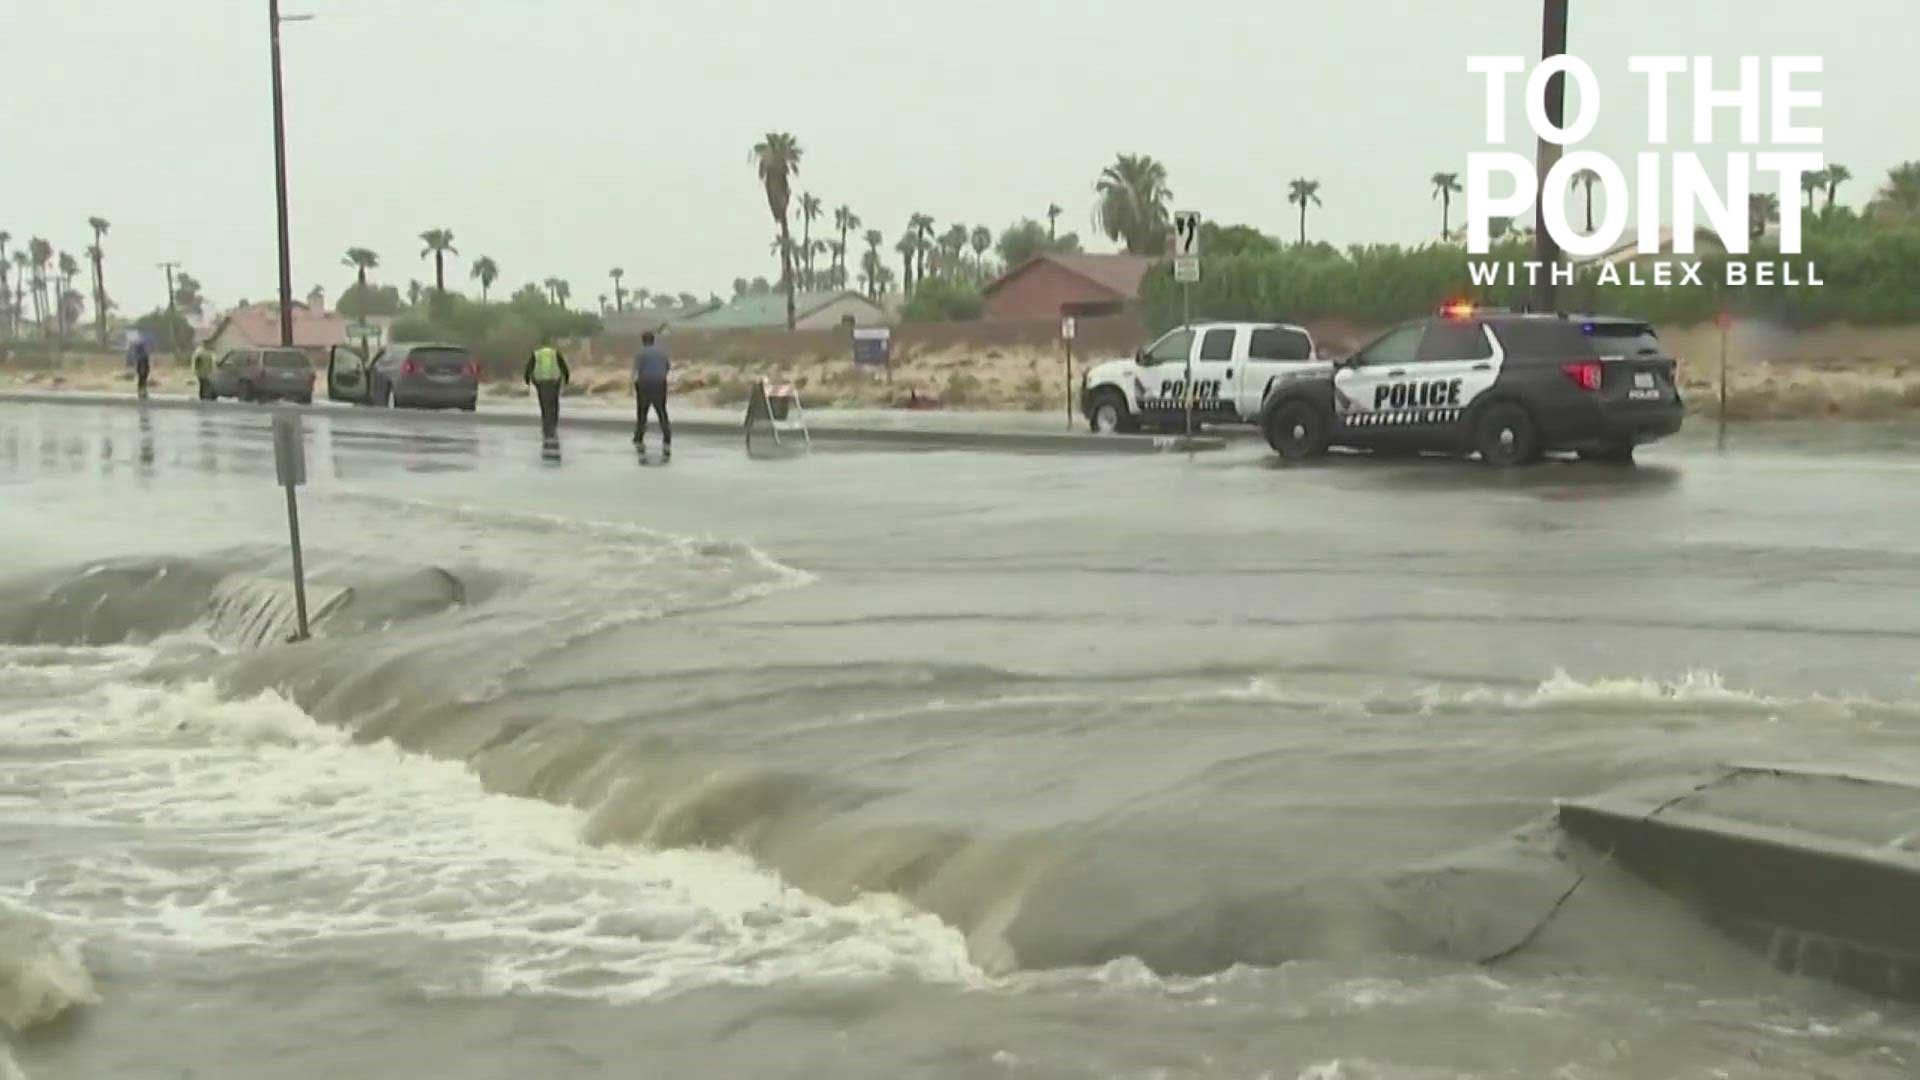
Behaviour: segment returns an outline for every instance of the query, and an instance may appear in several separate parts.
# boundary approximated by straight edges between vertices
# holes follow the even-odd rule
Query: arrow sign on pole
[[[1189,258],[1198,257],[1201,253],[1200,235],[1201,225],[1201,214],[1189,210],[1174,213],[1173,254],[1176,258]]]

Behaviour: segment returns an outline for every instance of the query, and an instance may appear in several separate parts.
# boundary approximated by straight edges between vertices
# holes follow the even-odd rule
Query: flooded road
[[[1637,470],[1558,462],[1507,474],[1449,461],[1346,458],[1289,470],[1251,440],[1193,458],[827,450],[797,461],[752,462],[733,441],[687,439],[670,466],[639,465],[624,438],[582,431],[544,456],[533,432],[366,414],[311,419],[301,522],[319,618],[314,642],[288,647],[284,511],[260,414],[0,405],[0,1020],[58,1000],[98,1001],[13,1038],[11,1057],[26,1077],[580,1076],[1383,1077],[1910,1076],[1920,1064],[1920,1028],[1912,1011],[1785,975],[1557,832],[1552,801],[1759,760],[1920,777],[1920,460],[1910,428],[1773,428],[1718,451],[1696,436],[1646,450]]]

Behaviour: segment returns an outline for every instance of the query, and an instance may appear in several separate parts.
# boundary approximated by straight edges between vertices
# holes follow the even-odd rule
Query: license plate
[[[1629,401],[1639,401],[1660,400],[1661,392],[1657,389],[1634,389],[1629,391],[1628,396]]]
[[[1650,372],[1636,372],[1634,376],[1634,388],[1639,389],[1652,389],[1656,387],[1654,374]]]

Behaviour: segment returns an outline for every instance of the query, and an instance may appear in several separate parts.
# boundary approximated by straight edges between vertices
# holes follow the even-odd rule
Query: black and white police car
[[[1684,409],[1676,384],[1674,364],[1647,322],[1607,316],[1516,313],[1455,303],[1431,317],[1396,326],[1348,358],[1281,381],[1265,396],[1260,423],[1271,446],[1289,461],[1317,457],[1333,446],[1389,451],[1475,453],[1492,465],[1525,464],[1552,450],[1572,450],[1589,459],[1630,463],[1636,446],[1679,431]]]
[[[1191,372],[1192,411],[1197,422],[1219,424],[1257,424],[1264,399],[1280,378],[1321,366],[1311,334],[1301,326],[1279,323],[1207,322],[1173,329],[1129,358],[1104,361],[1090,368],[1083,377],[1080,409],[1094,432],[1132,432],[1144,427],[1179,428],[1185,424],[1189,393],[1187,379]]]

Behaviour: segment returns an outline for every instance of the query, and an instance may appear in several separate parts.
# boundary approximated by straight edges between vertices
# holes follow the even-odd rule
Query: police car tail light
[[[1602,383],[1602,363],[1596,360],[1565,364],[1561,367],[1565,375],[1583,390],[1591,392],[1600,391]]]
[[[1458,320],[1468,319],[1474,316],[1476,308],[1473,303],[1466,301],[1455,301],[1444,305],[1440,310],[1440,314],[1446,318]]]

